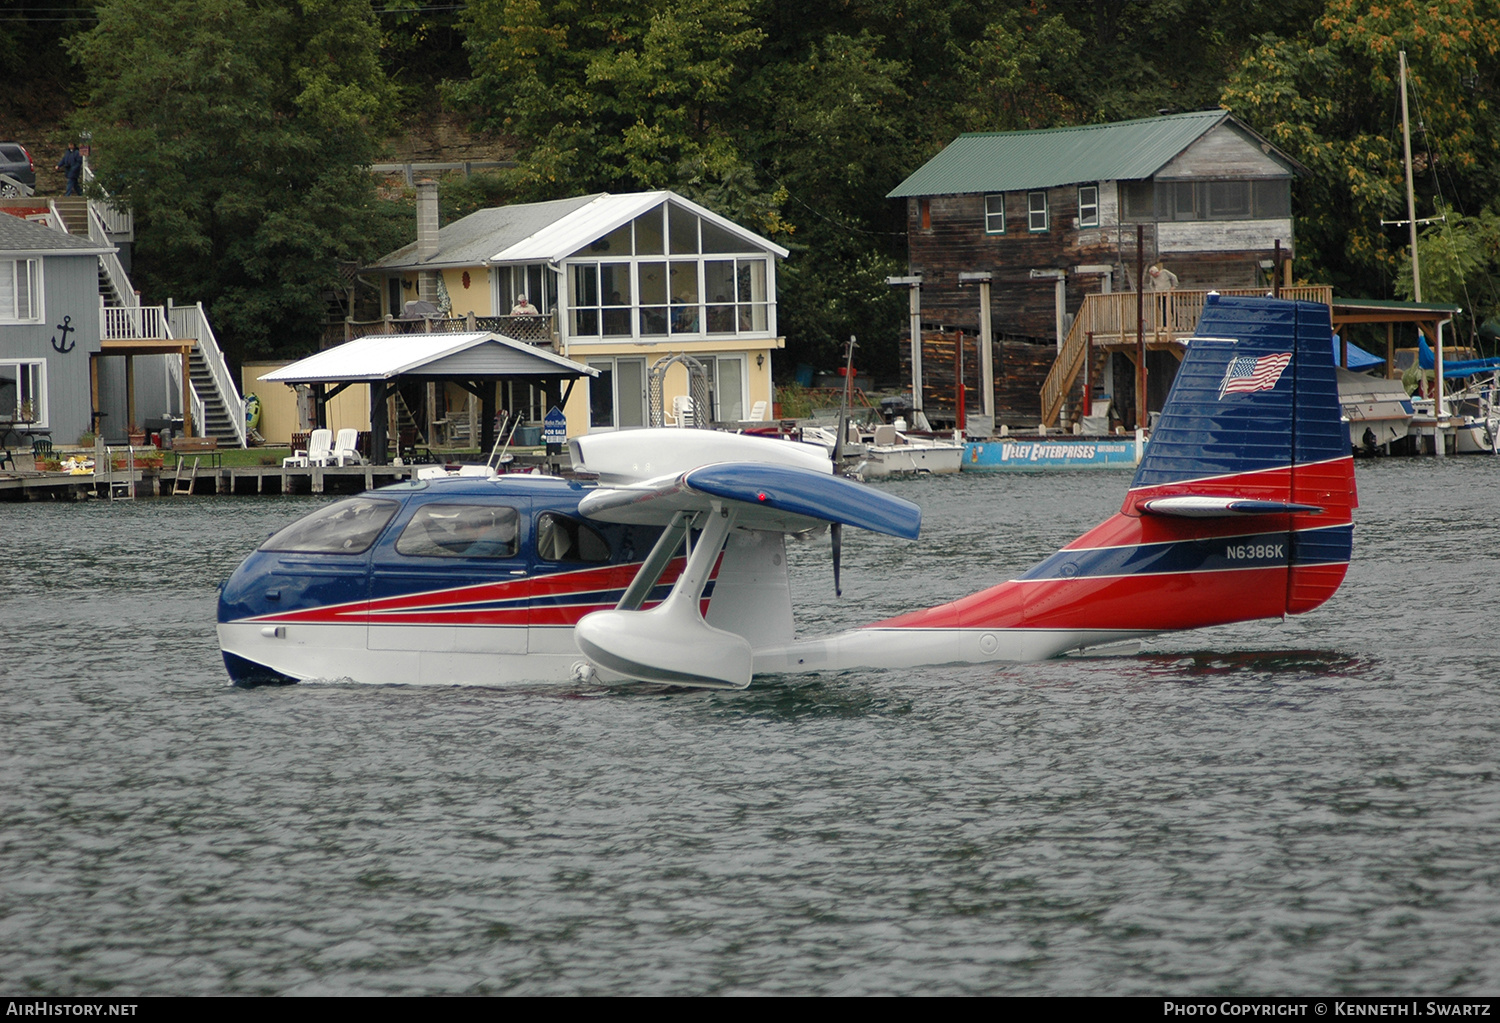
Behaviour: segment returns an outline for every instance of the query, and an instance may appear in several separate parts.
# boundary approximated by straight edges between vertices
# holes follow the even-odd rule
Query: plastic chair
[[[753,404],[749,418],[750,421],[760,422],[765,420],[768,404],[766,400],[759,400]]]
[[[307,450],[295,450],[291,456],[283,459],[283,467],[309,467],[314,464],[325,467],[331,454],[333,434],[330,429],[318,429],[311,432]]]
[[[345,428],[338,431],[337,438],[329,458],[339,466],[363,464],[364,460],[357,449],[358,439],[358,430],[354,428]]]
[[[686,395],[678,395],[672,399],[672,411],[673,425],[680,427],[692,427],[694,423],[694,410],[692,397]]]

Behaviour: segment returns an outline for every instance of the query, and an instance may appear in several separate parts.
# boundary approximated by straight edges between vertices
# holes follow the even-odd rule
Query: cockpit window
[[[355,497],[335,503],[299,520],[276,533],[261,545],[260,550],[278,552],[356,554],[367,550],[390,521],[400,506],[397,502],[363,497]]]
[[[436,557],[501,558],[514,556],[518,549],[519,515],[515,509],[503,506],[428,504],[420,508],[404,529],[396,545],[396,550],[403,555]]]
[[[537,556],[544,561],[593,563],[608,562],[611,555],[609,544],[599,532],[579,520],[555,513],[544,513],[537,519]]]

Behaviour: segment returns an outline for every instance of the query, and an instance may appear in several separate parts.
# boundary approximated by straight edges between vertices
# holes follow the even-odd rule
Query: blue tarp
[[[1351,370],[1361,370],[1376,365],[1384,365],[1385,359],[1373,355],[1351,343],[1348,348],[1349,354],[1349,364],[1347,368]],[[1342,366],[1342,341],[1339,335],[1335,334],[1332,338],[1333,359],[1335,366]]]
[[[1470,376],[1500,370],[1500,357],[1470,360],[1445,360],[1443,376],[1447,379]],[[1419,346],[1418,357],[1420,369],[1434,371],[1436,362],[1433,350],[1423,336],[1419,335]]]

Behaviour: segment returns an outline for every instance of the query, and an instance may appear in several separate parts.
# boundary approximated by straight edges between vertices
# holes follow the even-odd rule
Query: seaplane
[[[836,587],[845,527],[916,540],[922,519],[916,504],[839,475],[823,450],[771,439],[695,430],[646,430],[590,435],[570,441],[574,465],[588,480],[522,475],[455,476],[408,481],[330,504],[273,534],[221,585],[217,630],[230,679],[242,685],[336,679],[379,684],[486,685],[639,682],[738,690],[758,676],[837,670],[1033,661],[1136,641],[1161,633],[1310,612],[1334,595],[1349,568],[1357,493],[1330,348],[1330,311],[1319,304],[1211,295],[1120,511],[1025,573],[958,600],[824,636],[799,636],[787,577],[786,536],[830,530]]]

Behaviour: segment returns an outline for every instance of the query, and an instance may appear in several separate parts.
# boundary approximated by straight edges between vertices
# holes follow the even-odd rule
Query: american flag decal
[[[1233,358],[1229,362],[1220,386],[1219,394],[1220,400],[1228,393],[1245,393],[1273,389],[1293,357],[1291,353],[1280,353],[1260,357],[1244,356]]]

